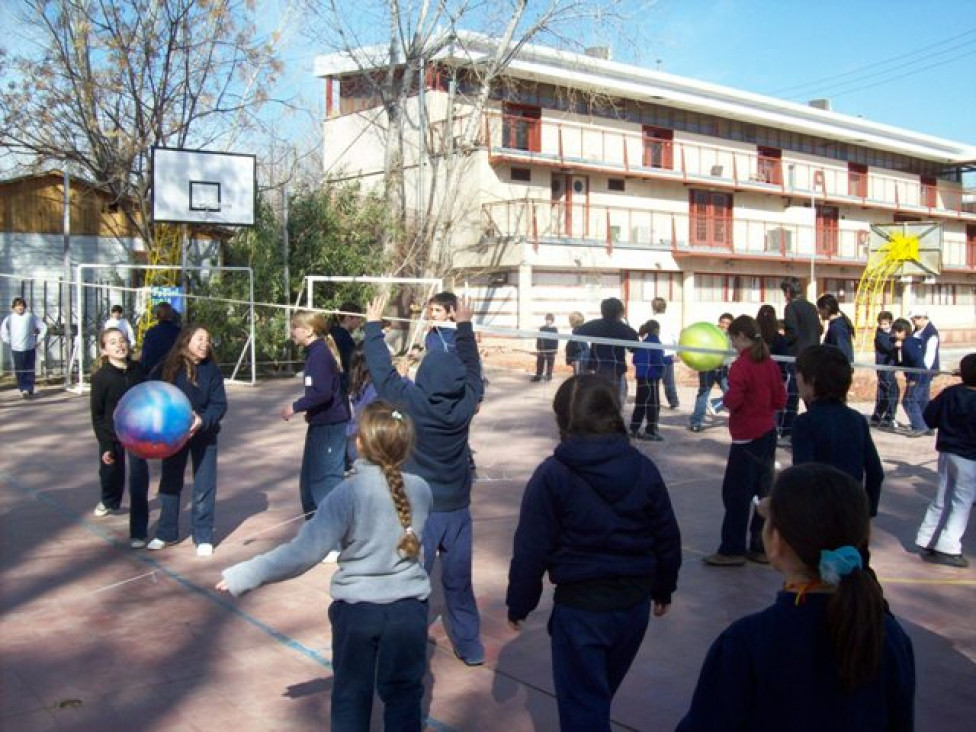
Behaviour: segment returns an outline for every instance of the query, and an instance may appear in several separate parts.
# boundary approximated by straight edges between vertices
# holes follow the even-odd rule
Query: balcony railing
[[[530,199],[486,203],[482,208],[482,232],[487,239],[524,238],[537,248],[541,244],[553,244],[635,249],[668,250],[676,254],[718,254],[730,256],[809,259],[814,246],[818,260],[858,263],[867,262],[867,230],[825,230],[806,225],[787,224],[754,219],[697,217],[684,213],[598,205],[574,204]]]
[[[963,189],[944,182],[923,185],[920,180],[874,172],[866,174],[853,173],[842,163],[833,164],[827,160],[813,164],[805,160],[791,159],[785,150],[782,158],[772,158],[753,152],[725,147],[649,138],[638,130],[626,130],[603,125],[510,116],[494,111],[485,113],[482,142],[493,158],[550,164],[555,166],[622,174],[638,177],[675,179],[688,183],[705,182],[712,185],[801,196],[815,196],[819,202],[856,203],[863,206],[884,208],[924,215],[956,216],[976,220],[976,215],[963,205]]]

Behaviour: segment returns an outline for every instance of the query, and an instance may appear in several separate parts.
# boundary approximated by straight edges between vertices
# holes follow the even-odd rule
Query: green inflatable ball
[[[708,322],[698,322],[684,328],[681,332],[678,344],[683,347],[712,349],[726,351],[730,349],[729,343],[726,333],[717,326]],[[679,356],[686,365],[699,372],[715,369],[722,365],[725,357],[723,354],[704,353],[693,351],[679,351]]]

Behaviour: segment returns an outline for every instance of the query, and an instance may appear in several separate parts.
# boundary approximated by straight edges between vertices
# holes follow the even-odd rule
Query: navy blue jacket
[[[827,400],[817,400],[808,405],[807,411],[795,418],[792,434],[793,456],[793,465],[811,462],[825,463],[844,471],[865,487],[869,499],[871,516],[876,516],[884,474],[882,464],[872,438],[868,422],[863,415],[839,401]]]
[[[619,376],[627,372],[626,349],[622,346],[596,343],[590,343],[590,350],[588,368],[599,374]],[[623,340],[638,341],[639,337],[636,331],[621,320],[602,318],[586,322],[575,331],[578,335]]]
[[[227,410],[227,401],[223,376],[216,362],[209,358],[196,365],[196,384],[191,383],[187,377],[185,370],[179,369],[172,383],[188,397],[194,412],[201,417],[202,425],[192,440],[214,439],[220,430],[220,422]]]
[[[923,346],[921,341],[915,337],[909,336],[902,341],[900,350],[899,361],[899,365],[908,368],[925,368],[923,357]],[[921,374],[913,372],[905,372],[906,381],[915,382],[920,378]]]
[[[923,367],[925,367],[925,363],[931,359],[932,363],[928,368],[939,371],[940,367],[939,350],[939,332],[931,322],[928,322],[924,328],[912,335],[912,337],[920,341],[923,358]]]
[[[539,604],[545,572],[556,586],[556,603],[560,602],[560,593],[573,584],[590,592],[613,593],[614,582],[644,583],[645,597],[668,604],[676,587],[681,560],[680,532],[663,479],[654,464],[622,434],[565,438],[536,470],[525,488],[515,538],[506,600],[509,620],[522,620]]]
[[[367,322],[364,329],[364,354],[371,378],[379,396],[403,409],[414,421],[416,437],[414,451],[402,469],[426,479],[433,493],[433,512],[449,512],[469,506],[472,480],[468,442],[469,426],[483,394],[480,361],[472,327],[469,322],[457,323],[455,340],[456,354],[437,349],[429,350],[421,362],[413,382],[404,379],[393,367],[380,322]]]
[[[546,352],[555,353],[558,349],[559,340],[557,339],[539,337],[536,341],[536,350],[539,352]],[[544,325],[539,328],[540,332],[547,333],[558,333],[558,329],[553,325]]]
[[[874,341],[875,359],[875,364],[894,366],[897,362],[897,349],[895,345],[893,333],[884,331],[880,327],[876,329]]]
[[[658,380],[663,378],[664,368],[664,351],[659,349],[636,348],[633,355],[633,362],[635,369],[635,375],[636,379]],[[657,336],[647,335],[642,342],[660,344],[660,340]]]
[[[146,373],[149,374],[165,357],[171,349],[182,328],[172,321],[159,321],[156,325],[147,330],[143,339],[140,361]]]
[[[829,321],[826,333],[823,341],[824,345],[831,345],[840,349],[844,354],[848,361],[853,362],[854,358],[853,345],[853,336],[846,317],[840,316]]]
[[[337,424],[348,421],[350,417],[348,405],[338,372],[338,366],[332,353],[323,339],[319,338],[310,343],[305,349],[304,378],[305,388],[304,395],[293,403],[292,407],[295,412],[305,412],[306,423],[320,425]]]
[[[786,304],[784,312],[785,336],[790,355],[795,357],[806,348],[819,343],[822,327],[817,309],[814,305],[804,298],[797,297]]]
[[[976,460],[976,388],[958,384],[946,388],[930,401],[924,410],[923,417],[929,427],[937,429],[936,449],[940,452],[951,453],[970,460]]]
[[[689,712],[677,727],[678,732],[711,732],[717,730],[749,730],[753,732],[779,732],[868,731],[907,732],[914,729],[915,663],[912,642],[892,615],[885,613],[881,664],[878,677],[847,694],[837,681],[837,664],[825,623],[830,594],[808,592],[798,604],[796,593],[782,591],[769,608],[734,622],[714,641],[704,661]]]

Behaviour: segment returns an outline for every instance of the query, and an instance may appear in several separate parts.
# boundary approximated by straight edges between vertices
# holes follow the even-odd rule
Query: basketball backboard
[[[152,151],[152,209],[154,222],[185,223],[205,223],[223,225],[250,226],[254,224],[256,187],[256,160],[254,155],[209,152],[205,151],[154,147]]]
[[[890,224],[872,224],[869,242],[868,269],[875,268],[882,264],[890,265],[894,270],[891,275],[909,275],[932,276],[941,274],[941,258],[943,234],[942,224],[935,222],[903,222]]]

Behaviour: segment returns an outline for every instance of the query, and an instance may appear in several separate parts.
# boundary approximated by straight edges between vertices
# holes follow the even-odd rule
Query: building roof
[[[692,111],[907,155],[964,168],[976,165],[976,145],[961,143],[869,120],[646,68],[536,45],[525,45],[512,60],[505,72],[510,77],[597,92],[601,94]],[[314,73],[320,77],[340,77],[386,67],[389,56],[389,46],[374,46],[315,58]],[[488,61],[495,50],[494,40],[479,34],[463,32],[457,35],[457,43],[448,45],[435,58],[441,63],[463,66],[477,65]]]

